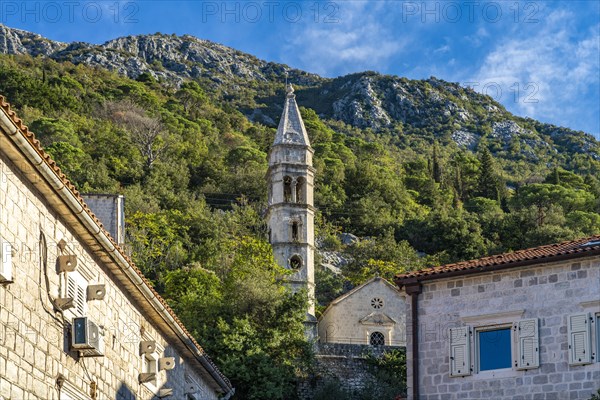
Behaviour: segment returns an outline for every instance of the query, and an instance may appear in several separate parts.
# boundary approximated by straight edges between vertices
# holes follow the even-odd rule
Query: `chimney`
[[[92,211],[102,223],[105,228],[119,245],[123,245],[125,241],[125,229],[124,206],[125,199],[123,195],[95,194],[82,194],[82,196],[89,207]]]

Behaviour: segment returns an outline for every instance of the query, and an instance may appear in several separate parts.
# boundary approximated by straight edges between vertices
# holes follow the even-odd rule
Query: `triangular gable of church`
[[[386,280],[380,277],[375,277],[360,285],[357,286],[346,293],[333,300],[327,307],[322,314],[320,320],[328,313],[331,308],[357,294],[367,287],[373,284],[383,284],[383,287],[387,288],[388,290],[399,298],[403,298],[404,294],[397,287],[390,283]]]

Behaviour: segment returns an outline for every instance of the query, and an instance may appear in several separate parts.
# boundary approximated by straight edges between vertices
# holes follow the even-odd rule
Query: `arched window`
[[[297,179],[296,188],[296,203],[306,203],[305,194],[305,179],[301,177]]]
[[[380,332],[373,332],[370,336],[370,345],[375,346],[384,346],[385,344],[385,339],[384,335]]]
[[[291,230],[292,228],[292,241],[298,241],[299,239],[299,225],[297,221],[294,221],[293,220]]]
[[[288,176],[285,176],[283,180],[284,188],[284,202],[291,202],[292,200],[292,178]]]
[[[295,270],[297,270],[301,268],[302,266],[302,262],[301,258],[297,255],[295,255],[290,258],[290,267]]]
[[[272,231],[269,227],[268,232],[268,239],[269,243],[272,243]]]

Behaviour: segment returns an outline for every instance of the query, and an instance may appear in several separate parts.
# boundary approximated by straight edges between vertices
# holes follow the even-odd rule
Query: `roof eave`
[[[568,260],[595,256],[600,255],[600,247],[586,251],[574,252],[545,257],[540,257],[523,260],[511,261],[502,263],[450,271],[434,272],[427,274],[415,276],[397,276],[394,280],[396,284],[400,287],[406,286],[420,282],[429,281],[460,276],[499,271],[514,268],[527,266],[542,263],[558,262]]]

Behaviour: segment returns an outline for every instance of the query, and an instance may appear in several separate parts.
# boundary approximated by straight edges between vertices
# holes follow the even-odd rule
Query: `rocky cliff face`
[[[279,64],[264,61],[250,55],[222,45],[190,36],[181,36],[159,34],[122,37],[100,45],[78,42],[68,44],[51,41],[36,34],[0,25],[0,53],[9,54],[28,54],[34,56],[43,55],[59,61],[67,61],[105,68],[135,79],[145,72],[159,79],[177,85],[189,78],[206,77],[221,81],[229,79],[268,81],[274,79],[283,80],[287,71],[290,79],[300,85],[310,85],[322,80],[317,75],[311,74]]]
[[[474,151],[483,138],[496,150],[529,161],[537,161],[539,154],[565,151],[590,154],[600,160],[600,143],[590,135],[513,116],[491,98],[455,84],[432,78],[425,80],[411,80],[395,76],[386,76],[373,72],[358,73],[333,79],[327,79],[280,64],[261,60],[253,56],[219,44],[193,37],[159,34],[122,37],[97,45],[79,42],[68,44],[50,41],[36,34],[0,26],[0,53],[45,56],[58,61],[65,61],[108,69],[135,79],[145,73],[167,84],[178,86],[186,79],[205,78],[212,82],[214,90],[222,90],[227,100],[237,100],[236,106],[251,119],[267,124],[274,124],[281,112],[279,99],[271,96],[273,86],[282,85],[287,73],[289,81],[301,87],[297,91],[299,102],[305,106],[314,109],[322,118],[339,120],[358,128],[381,132],[392,131],[405,134],[420,134],[424,132],[443,141],[450,141]],[[255,98],[251,103],[237,95],[241,86]]]
[[[0,24],[0,53],[7,54],[28,54],[34,56],[42,55],[43,56],[49,56],[55,52],[67,46],[66,44],[60,42],[56,42],[46,39],[39,35],[21,30],[12,29]]]

